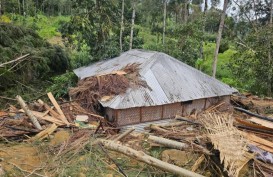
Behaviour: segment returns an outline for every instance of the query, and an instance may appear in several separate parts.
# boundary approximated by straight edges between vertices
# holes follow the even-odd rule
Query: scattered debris
[[[126,92],[128,88],[133,88],[141,86],[148,87],[146,83],[140,79],[139,70],[139,63],[134,63],[126,66],[120,70],[105,74],[93,76],[83,79],[79,81],[77,87],[71,89],[69,93],[71,97],[79,103],[85,108],[94,112],[99,109],[99,99],[108,100],[113,96],[124,93]]]
[[[143,152],[134,150],[134,149],[118,144],[113,141],[107,140],[100,140],[100,143],[105,147],[110,150],[116,151],[131,157],[148,164],[149,165],[151,165],[163,170],[166,171],[182,176],[195,177],[200,177],[203,176],[196,173],[190,171],[174,165],[164,162],[148,155]]]
[[[5,143],[10,143],[14,140],[24,141],[27,145],[33,146],[36,143],[42,142],[49,145],[46,149],[47,155],[52,157],[51,161],[45,160],[39,161],[39,166],[35,168],[18,163],[14,160],[6,160],[10,152],[8,149],[0,147],[0,155],[4,155],[5,161],[0,160],[0,172],[7,174],[10,167],[16,169],[21,173],[28,175],[48,176],[48,174],[57,174],[61,167],[66,168],[77,158],[82,154],[89,152],[93,153],[93,149],[98,148],[106,158],[98,159],[94,162],[101,161],[111,170],[120,175],[128,174],[128,170],[122,166],[121,161],[117,160],[123,154],[133,161],[139,161],[148,164],[141,167],[141,171],[145,168],[151,165],[164,171],[179,175],[198,176],[209,176],[212,174],[219,176],[227,175],[233,177],[247,174],[249,176],[273,176],[273,128],[270,121],[255,117],[250,116],[247,112],[252,112],[249,110],[242,112],[238,109],[228,112],[221,112],[223,104],[212,106],[202,113],[196,114],[186,117],[177,116],[174,120],[164,124],[151,124],[145,128],[146,133],[140,132],[134,132],[134,128],[129,129],[119,134],[119,128],[106,120],[100,115],[83,107],[79,103],[73,102],[58,103],[50,92],[49,95],[50,104],[40,100],[27,104],[20,104],[23,109],[19,109],[11,104],[9,110],[0,110],[0,129],[1,139]],[[42,129],[38,129],[30,118],[34,116]],[[115,72],[115,75],[123,76],[130,72]],[[152,149],[161,149],[155,154],[159,154],[153,156]],[[263,113],[262,117],[270,117]],[[20,149],[22,144],[18,143],[18,148]],[[34,149],[39,152],[39,146]],[[17,99],[22,100],[18,95]],[[112,156],[115,150],[116,155]],[[241,99],[241,103],[246,103]],[[108,172],[102,172],[108,174]]]
[[[236,177],[239,175],[240,171],[254,156],[248,152],[247,145],[248,145],[247,141],[244,137],[240,132],[240,131],[233,126],[233,118],[229,115],[221,114],[221,115],[213,113],[208,113],[200,115],[200,120],[206,129],[207,131],[207,135],[210,139],[216,149],[220,150],[220,159],[224,166],[226,171],[227,171],[229,176]]]

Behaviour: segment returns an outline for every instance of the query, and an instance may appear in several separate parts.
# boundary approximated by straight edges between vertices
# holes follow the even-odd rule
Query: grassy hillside
[[[38,15],[34,17],[28,17],[30,16],[25,17],[18,15],[10,14],[9,17],[15,24],[20,25],[34,29],[39,35],[41,37],[45,39],[49,39],[55,36],[61,36],[60,32],[58,32],[58,28],[60,27],[61,23],[69,21],[69,18],[71,17],[65,16],[55,16],[49,17],[42,15]]]

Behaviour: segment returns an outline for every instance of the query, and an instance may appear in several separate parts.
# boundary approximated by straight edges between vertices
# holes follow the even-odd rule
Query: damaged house
[[[80,102],[83,106],[92,100],[97,99],[99,104],[103,108],[104,116],[110,121],[116,122],[119,126],[171,118],[177,115],[185,116],[195,112],[199,112],[211,106],[220,102],[230,102],[230,95],[238,90],[231,87],[172,57],[166,54],[160,52],[139,50],[132,50],[123,53],[118,57],[112,59],[101,61],[86,67],[79,68],[74,71],[80,80],[76,91],[73,90],[72,97],[79,98]],[[82,94],[85,88],[86,95]],[[85,84],[89,81],[92,85]],[[104,76],[104,85],[102,85]],[[119,91],[115,91],[115,87]]]

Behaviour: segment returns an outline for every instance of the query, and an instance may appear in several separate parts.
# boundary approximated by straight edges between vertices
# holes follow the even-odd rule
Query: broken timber
[[[249,111],[239,107],[234,107],[234,109],[245,113],[252,116],[258,117],[258,118],[272,122],[273,122],[273,119],[271,118],[262,116],[258,114],[253,113]]]
[[[21,96],[17,95],[16,98],[16,99],[24,111],[28,116],[32,122],[36,129],[41,130],[42,130],[42,128],[40,124],[37,119],[29,109],[24,101]]]
[[[47,93],[47,94],[50,100],[56,109],[59,114],[61,115],[59,117],[68,127],[70,124],[67,120],[64,114],[59,105],[55,99],[51,92]]]
[[[168,172],[182,176],[193,177],[203,177],[202,175],[198,174],[180,167],[173,165],[150,156],[141,151],[137,151],[131,148],[118,144],[113,141],[107,140],[99,140],[100,143],[105,147],[110,150],[116,151],[140,161],[158,168]]]
[[[121,134],[112,141],[119,141],[123,138],[128,135],[135,130],[133,127],[132,129],[128,129],[128,130]]]
[[[56,124],[52,124],[51,126],[44,130],[39,133],[30,139],[28,140],[31,142],[37,141],[38,140],[42,140],[44,139],[54,132],[57,128]]]

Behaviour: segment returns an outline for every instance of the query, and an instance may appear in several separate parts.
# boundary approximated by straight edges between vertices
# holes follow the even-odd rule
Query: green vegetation
[[[121,1],[112,0],[108,1],[78,0],[47,1],[43,2],[41,0],[31,1],[2,0],[0,19],[1,26],[0,33],[0,45],[1,63],[13,60],[19,56],[30,53],[31,57],[19,63],[6,65],[0,69],[0,76],[1,80],[0,87],[1,91],[0,95],[13,98],[15,94],[25,94],[26,98],[35,97],[41,95],[46,91],[53,91],[58,96],[66,96],[68,88],[73,86],[77,80],[71,70],[99,60],[111,58],[120,55]],[[216,4],[204,12],[200,7],[201,1],[194,1],[190,3],[186,1],[171,0],[167,3],[165,24],[163,14],[163,1],[151,0],[136,1],[136,15],[133,33],[133,48],[161,51],[170,55],[210,75],[212,71],[212,64],[214,55],[215,43],[220,20],[221,12],[215,8]],[[226,17],[218,58],[216,78],[240,90],[250,91],[260,95],[271,95],[273,70],[271,58],[272,46],[271,40],[272,36],[272,29],[269,25],[270,19],[267,4],[263,3],[251,8],[248,1],[242,5],[250,8],[238,9],[239,12]],[[132,6],[132,0],[125,0],[124,17],[121,40],[122,44],[122,52],[129,50],[131,30]],[[259,18],[254,22],[243,20],[245,15],[252,11],[258,11],[264,14],[264,18]],[[239,8],[230,3],[231,8]],[[163,33],[165,37],[163,42]]]
[[[61,32],[60,34],[59,29],[61,25],[62,24],[69,21],[69,17],[68,16],[64,16],[48,17],[44,15],[40,14],[36,14],[38,15],[31,17],[33,16],[22,17],[24,16],[14,14],[10,14],[9,17],[13,22],[14,24],[23,26],[35,30],[39,35],[41,37],[45,39],[49,39],[55,36],[57,36],[61,37]]]

